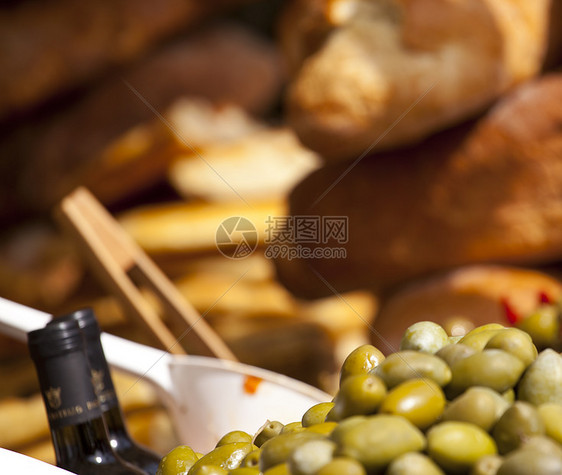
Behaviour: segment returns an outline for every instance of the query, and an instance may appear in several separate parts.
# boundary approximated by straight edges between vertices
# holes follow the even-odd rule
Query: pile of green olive
[[[431,322],[419,322],[408,328],[403,337],[399,350],[386,357],[372,345],[361,346],[349,354],[341,369],[339,390],[332,401],[318,404],[310,408],[299,421],[284,425],[270,420],[254,435],[239,431],[227,433],[210,453],[201,456],[185,445],[175,448],[162,459],[157,475],[421,475],[462,474],[479,475],[562,474],[562,355],[548,347],[539,353],[529,333],[518,328],[489,324],[474,329],[462,337],[450,337],[441,326]]]

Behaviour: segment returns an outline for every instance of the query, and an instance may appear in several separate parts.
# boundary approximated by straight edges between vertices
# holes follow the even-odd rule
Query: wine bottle
[[[28,346],[36,369],[47,414],[58,467],[83,475],[146,474],[144,471],[122,460],[112,449],[103,418],[102,411],[91,380],[91,373],[85,350],[85,341],[78,323],[74,321],[60,321],[28,333]]]
[[[126,427],[123,415],[115,390],[109,367],[104,354],[100,338],[101,331],[95,315],[92,309],[84,308],[58,318],[52,321],[75,320],[78,324],[84,336],[86,343],[86,352],[92,373],[92,380],[103,414],[112,448],[125,460],[139,467],[151,475],[156,473],[161,457],[152,451],[136,443],[131,437]]]

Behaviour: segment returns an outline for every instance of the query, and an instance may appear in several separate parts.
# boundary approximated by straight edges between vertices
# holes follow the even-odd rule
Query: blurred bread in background
[[[348,216],[348,241],[342,245],[347,251],[346,259],[277,259],[278,276],[297,295],[310,298],[329,294],[333,291],[323,280],[339,292],[360,288],[385,289],[405,281],[457,266],[485,262],[524,264],[538,264],[560,259],[562,255],[562,168],[562,74],[551,74],[521,86],[504,97],[480,120],[432,137],[419,146],[364,159],[353,167],[346,164],[327,166],[309,175],[293,191],[290,198],[291,215]]]
[[[355,159],[368,150],[394,148],[417,141],[480,113],[503,93],[537,74],[541,69],[547,45],[550,0],[465,0],[461,1],[411,0],[327,0],[323,1],[293,0],[280,29],[289,70],[294,72],[287,96],[287,118],[305,145],[319,152],[328,160]]]
[[[509,321],[505,306],[521,318],[530,315],[540,304],[542,294],[552,301],[558,301],[562,295],[562,284],[555,276],[536,270],[496,265],[475,265],[462,267],[449,272],[444,272],[427,279],[422,279],[400,286],[389,293],[381,303],[371,334],[373,344],[386,353],[397,351],[404,331],[411,325],[419,321],[433,321],[439,323],[452,335],[462,335],[475,327],[492,322],[508,325]]]
[[[142,168],[127,168],[131,183],[118,194],[115,189],[100,197],[106,201],[135,197],[165,180],[169,157],[165,148],[174,132],[159,118],[182,97],[188,97],[213,107],[237,107],[250,116],[263,114],[277,103],[284,76],[277,51],[270,41],[242,25],[224,21],[210,24],[178,37],[144,56],[133,64],[98,81],[75,99],[56,108],[54,113],[36,115],[19,126],[11,125],[0,138],[4,143],[0,155],[4,172],[0,178],[2,199],[7,205],[0,210],[8,218],[24,213],[45,212],[66,194],[92,174],[99,176],[103,170],[103,156],[112,143],[136,127],[142,129],[127,144],[135,143],[136,150],[144,144],[150,143]],[[181,137],[188,141],[193,138],[187,133]],[[132,170],[139,176],[136,180]]]
[[[0,62],[0,119],[6,118],[9,114],[22,113],[68,91],[84,85],[113,67],[125,65],[137,59],[160,43],[211,15],[243,3],[244,0],[220,0],[209,3],[186,0],[164,0],[156,4],[149,1],[132,2],[121,0],[112,2],[87,0],[77,3],[70,0],[56,0],[47,2],[17,2],[3,7],[0,13],[0,42],[3,46]]]

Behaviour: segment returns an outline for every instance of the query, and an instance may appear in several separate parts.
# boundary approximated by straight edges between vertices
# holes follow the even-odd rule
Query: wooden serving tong
[[[56,217],[81,246],[100,282],[105,285],[108,291],[118,298],[128,316],[132,318],[152,336],[155,343],[163,349],[173,354],[187,354],[179,341],[184,339],[201,354],[234,361],[238,360],[224,342],[140,247],[87,189],[82,187],[72,192],[62,200],[55,213]],[[156,296],[164,312],[176,334],[167,328],[163,321],[137,285],[144,286]]]

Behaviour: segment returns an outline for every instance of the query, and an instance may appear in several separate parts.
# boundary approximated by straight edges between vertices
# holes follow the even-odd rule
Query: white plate
[[[1,473],[10,474],[22,474],[45,475],[69,475],[72,473],[57,467],[28,456],[2,448],[0,448],[0,467]]]

